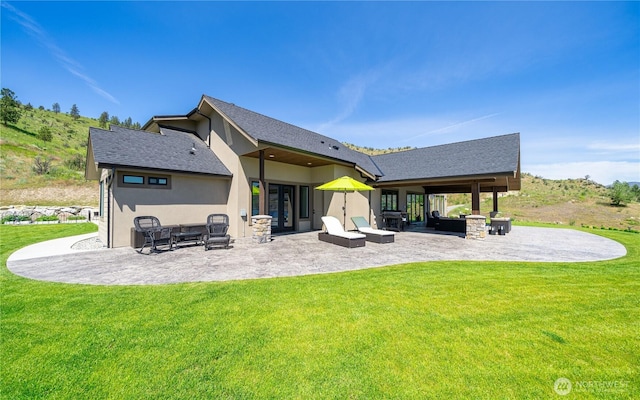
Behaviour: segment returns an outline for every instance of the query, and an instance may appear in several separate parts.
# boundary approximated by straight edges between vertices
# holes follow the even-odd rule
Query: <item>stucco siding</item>
[[[133,220],[136,216],[151,215],[158,217],[163,225],[173,225],[193,223],[205,223],[208,215],[212,213],[225,213],[227,209],[226,205],[229,197],[229,180],[207,176],[173,174],[171,178],[171,189],[149,188],[139,188],[123,187],[117,184],[112,185],[115,212],[112,227],[112,247],[118,247],[129,246],[131,241],[131,229],[134,225]]]

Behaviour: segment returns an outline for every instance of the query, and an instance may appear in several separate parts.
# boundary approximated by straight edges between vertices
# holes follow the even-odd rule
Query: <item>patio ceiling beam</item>
[[[437,185],[432,186],[430,185],[422,186],[426,194],[446,194],[471,193],[471,182],[465,184],[447,185]],[[500,192],[504,192],[508,191],[507,186],[485,186],[480,183],[480,192],[487,193],[493,192],[495,187],[496,191]]]

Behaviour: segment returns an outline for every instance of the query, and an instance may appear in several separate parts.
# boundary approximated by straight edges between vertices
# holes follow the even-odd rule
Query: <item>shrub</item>
[[[33,171],[38,175],[44,175],[49,173],[51,169],[51,164],[50,160],[40,158],[40,156],[36,156],[34,160],[34,164],[32,167]]]
[[[86,217],[84,216],[79,215],[75,216],[70,216],[66,219],[69,221],[84,220],[86,220]]]
[[[30,217],[23,215],[7,215],[1,219],[2,224],[9,222],[13,222],[28,221],[30,220]]]
[[[45,221],[57,221],[59,220],[58,216],[54,215],[50,215],[48,216],[44,215],[37,218],[36,217],[36,221],[40,222]]]

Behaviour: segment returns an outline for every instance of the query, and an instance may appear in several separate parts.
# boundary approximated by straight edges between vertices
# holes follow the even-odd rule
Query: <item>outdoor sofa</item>
[[[365,245],[366,236],[363,234],[352,232],[348,232],[344,230],[342,225],[337,218],[330,216],[323,216],[321,218],[327,231],[318,233],[319,240],[325,242],[330,243],[349,248],[364,247]]]
[[[432,212],[432,218],[428,218],[427,223],[427,227],[432,227],[439,231],[445,231],[461,233],[466,233],[466,218],[455,218],[441,217],[438,211],[436,210]]]
[[[360,216],[355,217],[350,217],[356,227],[358,231],[366,236],[366,241],[378,243],[393,243],[395,239],[395,233],[390,231],[377,229],[371,227],[364,217]]]

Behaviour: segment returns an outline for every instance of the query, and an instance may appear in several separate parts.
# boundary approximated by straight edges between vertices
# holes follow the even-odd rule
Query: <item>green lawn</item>
[[[640,235],[626,232],[593,231],[625,244],[629,255],[614,261],[582,263],[447,262],[418,263],[344,273],[235,282],[116,287],[60,284],[33,281],[12,275],[5,269],[8,254],[27,244],[44,239],[82,233],[95,228],[90,224],[24,227],[0,226],[1,244],[1,391],[3,399],[152,398],[252,398],[297,399],[320,398],[519,398],[563,398],[554,393],[554,382],[563,376],[573,382],[573,391],[566,398],[636,398],[640,397]]]

